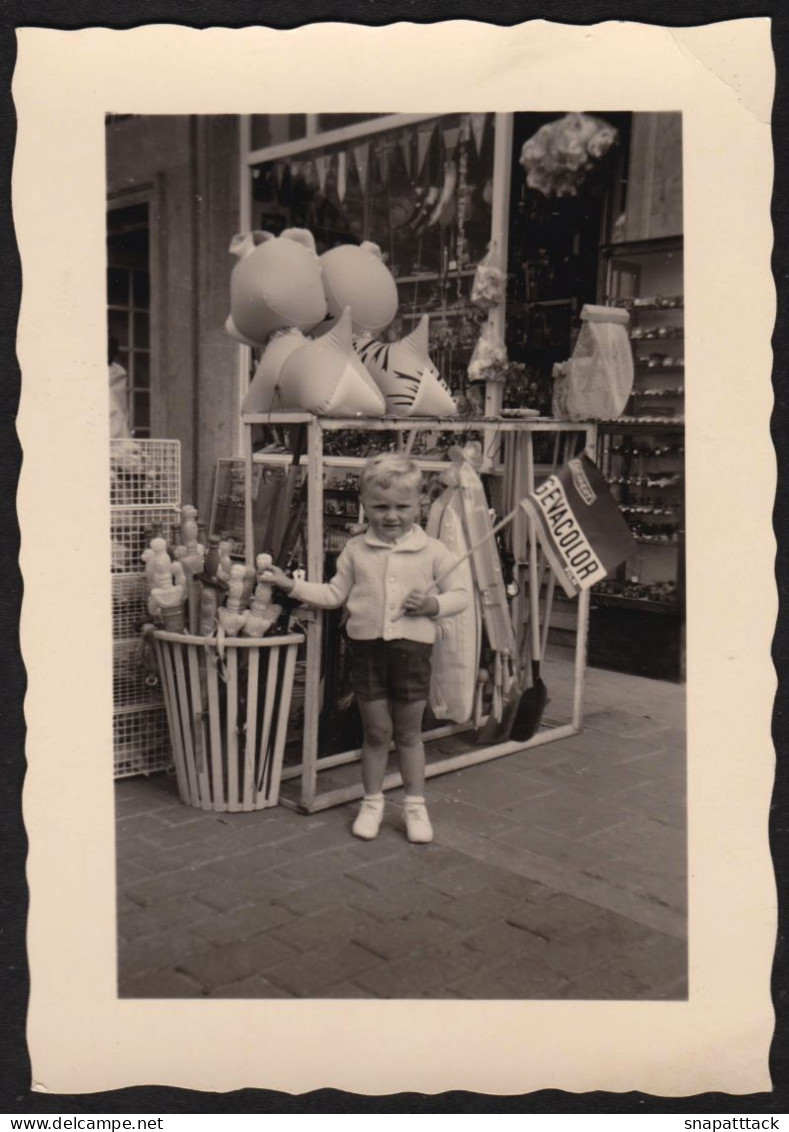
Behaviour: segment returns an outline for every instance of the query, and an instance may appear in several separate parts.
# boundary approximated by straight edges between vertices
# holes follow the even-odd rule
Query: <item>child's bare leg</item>
[[[363,783],[366,795],[379,794],[382,790],[393,732],[393,728],[388,699],[366,700],[358,699],[363,729],[362,764]]]
[[[353,834],[361,839],[370,840],[377,836],[384,813],[383,783],[385,775],[392,732],[392,723],[388,700],[363,700],[358,701],[363,725],[362,770],[365,795],[352,827]]]
[[[419,797],[423,796],[425,777],[425,758],[422,737],[422,721],[427,702],[423,700],[406,703],[394,702],[392,716],[395,744],[406,795]]]
[[[421,728],[426,702],[418,701],[411,703],[394,703],[393,710],[394,738],[405,789],[404,816],[408,840],[414,843],[427,843],[433,840],[433,832],[427,811],[423,794],[425,777],[425,759]]]

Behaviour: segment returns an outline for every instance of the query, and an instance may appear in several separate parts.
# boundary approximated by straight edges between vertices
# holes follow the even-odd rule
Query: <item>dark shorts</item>
[[[387,640],[356,640],[348,639],[348,647],[351,664],[350,673],[350,684],[358,699],[368,700],[387,699],[406,703],[428,699],[430,685],[432,645],[407,639]]]

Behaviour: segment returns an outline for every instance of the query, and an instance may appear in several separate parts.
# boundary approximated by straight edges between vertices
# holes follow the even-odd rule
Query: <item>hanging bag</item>
[[[582,325],[571,360],[554,366],[553,412],[554,418],[574,421],[618,418],[625,408],[632,390],[634,375],[633,357],[627,330],[630,315],[626,310],[602,306],[584,305],[581,314]]]

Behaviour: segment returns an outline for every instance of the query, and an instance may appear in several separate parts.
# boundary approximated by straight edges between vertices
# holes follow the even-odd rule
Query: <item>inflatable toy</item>
[[[255,232],[234,237],[229,250],[240,258],[231,275],[231,313],[224,327],[230,335],[249,345],[263,345],[273,332],[291,326],[307,332],[324,319],[327,309],[319,263],[312,234],[305,230],[289,229],[277,237],[265,232]]]
[[[342,245],[331,249],[320,257],[324,290],[328,309],[328,318],[313,331],[317,335],[331,328],[341,316],[345,307],[350,307],[354,333],[375,335],[384,330],[394,319],[398,305],[398,295],[395,280],[383,261],[380,248],[375,243],[365,242],[360,245]]]
[[[298,409],[324,416],[382,416],[387,408],[384,397],[358,358],[353,345],[350,308],[345,308],[343,315],[331,331],[293,351],[285,360],[277,380],[276,403],[280,409]]]
[[[379,342],[369,335],[359,337],[354,343],[357,353],[371,374],[386,400],[386,412],[399,416],[430,416],[447,417],[457,415],[458,410],[451,391],[428,356],[429,318],[424,314],[416,328],[408,337],[392,343]]]
[[[280,374],[287,358],[295,351],[308,344],[308,340],[297,327],[274,332],[262,356],[243,401],[241,409],[242,413],[266,413],[281,407],[278,401],[278,383]]]

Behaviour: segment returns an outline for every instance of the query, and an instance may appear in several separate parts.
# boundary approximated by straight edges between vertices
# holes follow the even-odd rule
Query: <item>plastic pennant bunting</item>
[[[322,154],[315,157],[314,161],[316,169],[320,192],[325,195],[325,189],[330,163],[330,155],[326,154]]]
[[[366,142],[354,147],[353,151],[356,167],[363,193],[366,193],[367,189],[369,166],[369,155],[370,143]]]
[[[454,126],[443,128],[443,135],[445,154],[447,159],[452,157],[457,147],[460,133],[460,126]]]
[[[417,136],[417,175],[421,175],[427,153],[430,147],[436,128],[436,123],[433,123],[425,128],[419,130]]]
[[[487,113],[475,113],[470,115],[471,123],[471,129],[477,156],[481,155],[487,118]]]

